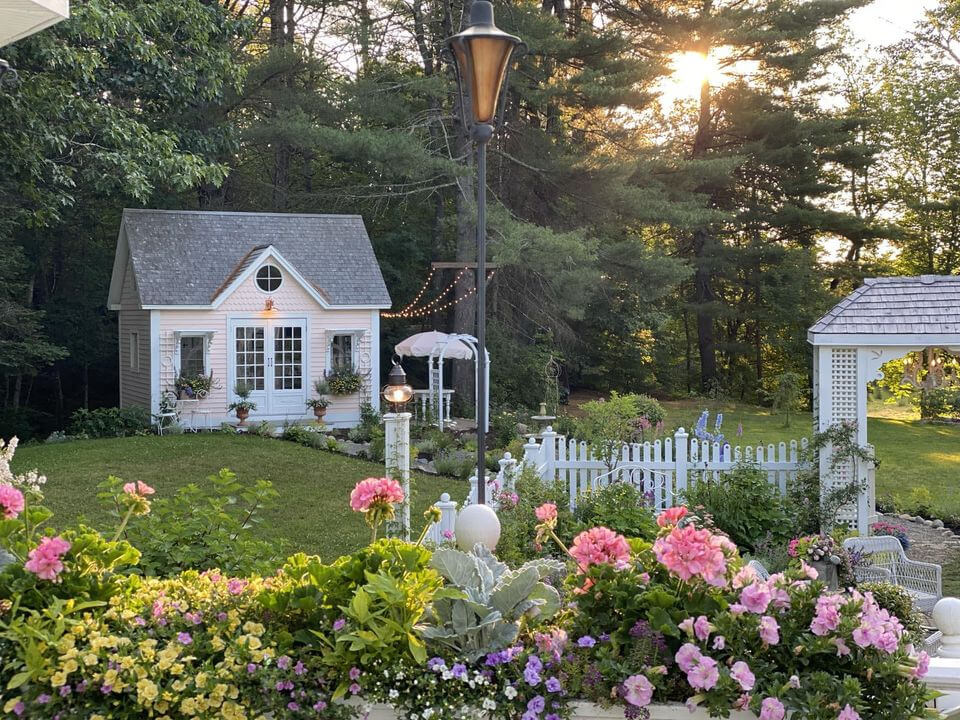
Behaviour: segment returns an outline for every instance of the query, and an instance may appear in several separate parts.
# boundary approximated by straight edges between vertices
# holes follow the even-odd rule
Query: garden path
[[[879,516],[881,519],[891,523],[903,525],[907,528],[910,546],[906,553],[911,559],[939,564],[944,567],[955,562],[960,558],[960,536],[955,535],[951,530],[941,527],[935,527],[937,521],[928,521],[917,516],[888,514]]]

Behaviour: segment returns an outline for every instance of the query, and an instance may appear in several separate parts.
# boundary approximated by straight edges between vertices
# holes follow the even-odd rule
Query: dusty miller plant
[[[514,571],[497,559],[486,547],[479,544],[469,553],[443,547],[434,552],[430,563],[449,583],[448,589],[436,596],[424,616],[424,621],[418,628],[427,641],[441,645],[455,652],[457,656],[473,661],[487,654],[503,649],[515,641],[524,619],[548,620],[560,609],[560,596],[555,588],[543,582],[546,577],[564,572],[564,564],[555,560],[541,559],[530,561]]]

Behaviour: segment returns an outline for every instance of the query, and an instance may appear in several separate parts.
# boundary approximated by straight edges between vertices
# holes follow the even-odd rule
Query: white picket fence
[[[673,436],[648,442],[624,445],[618,457],[609,464],[596,457],[586,442],[566,438],[547,427],[540,442],[532,441],[525,446],[524,465],[534,468],[544,482],[561,482],[568,488],[571,510],[575,508],[578,496],[587,491],[605,486],[612,482],[629,482],[649,495],[655,508],[661,510],[675,505],[687,489],[702,481],[721,481],[722,474],[732,471],[738,465],[751,465],[766,473],[769,482],[785,494],[790,483],[801,467],[800,454],[807,446],[807,439],[755,447],[704,442],[690,436],[682,427]]]
[[[576,509],[578,497],[587,491],[603,487],[613,482],[629,482],[648,494],[655,509],[659,511],[679,503],[685,491],[699,482],[722,482],[722,475],[741,465],[750,465],[766,473],[768,482],[784,493],[803,465],[799,457],[808,444],[807,439],[757,446],[743,447],[704,442],[690,437],[682,427],[673,436],[649,442],[624,445],[612,469],[593,454],[587,443],[559,435],[548,426],[540,442],[532,440],[524,446],[524,458],[521,464],[507,452],[500,461],[499,473],[487,475],[487,504],[498,510],[502,492],[513,492],[516,477],[524,467],[531,467],[547,483],[562,482],[568,489],[570,509]],[[428,531],[427,540],[437,544],[451,540],[458,508],[445,493],[438,504],[443,518]],[[475,504],[477,496],[477,478],[470,477],[471,488],[465,504]]]

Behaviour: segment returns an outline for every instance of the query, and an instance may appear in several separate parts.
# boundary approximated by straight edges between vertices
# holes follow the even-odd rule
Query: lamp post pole
[[[486,435],[488,418],[487,393],[487,361],[485,337],[486,333],[486,158],[487,144],[493,133],[493,126],[486,124],[475,125],[473,133],[477,146],[477,216],[476,233],[477,255],[476,284],[477,308],[477,439],[477,504],[486,504]]]
[[[453,60],[460,100],[459,104],[463,126],[470,129],[470,136],[477,147],[477,219],[476,230],[477,252],[476,280],[477,310],[476,324],[477,352],[477,413],[477,505],[486,504],[486,468],[485,457],[488,416],[488,389],[486,343],[486,159],[487,143],[502,120],[503,102],[511,58],[517,48],[524,45],[519,38],[504,32],[495,26],[493,4],[488,0],[473,0],[467,25],[461,32],[446,41],[446,54]]]

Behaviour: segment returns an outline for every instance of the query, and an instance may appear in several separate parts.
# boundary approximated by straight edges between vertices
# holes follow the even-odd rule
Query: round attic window
[[[282,282],[282,276],[279,269],[275,266],[267,264],[263,266],[257,271],[256,278],[257,285],[262,291],[269,292],[273,292],[279,288]]]

